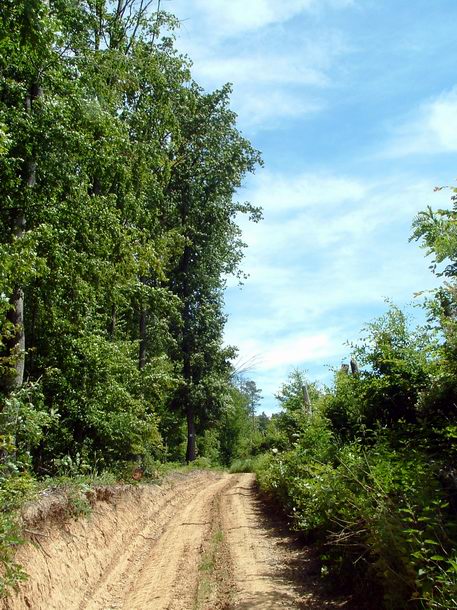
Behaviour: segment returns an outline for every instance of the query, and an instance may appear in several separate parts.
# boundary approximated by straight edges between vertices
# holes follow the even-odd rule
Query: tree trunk
[[[190,300],[191,290],[189,280],[191,253],[190,247],[186,245],[182,256],[180,268],[181,282],[181,298],[184,304],[183,311],[182,351],[183,363],[183,377],[185,385],[183,400],[183,406],[187,421],[187,442],[186,459],[187,463],[194,461],[196,457],[195,415],[191,397],[192,375],[192,367],[191,363],[192,343],[191,316]],[[183,214],[183,225],[187,215],[187,206],[185,204]]]
[[[7,319],[14,325],[15,333],[6,344],[6,351],[7,355],[11,360],[15,370],[3,383],[4,389],[9,392],[21,387],[24,379],[25,359],[24,303],[24,295],[22,287],[16,285],[10,298],[10,302],[11,308],[7,315]],[[33,189],[36,182],[36,161],[30,158],[25,161],[23,175],[24,193],[26,199],[28,189]],[[38,83],[33,83],[30,88],[29,92],[26,96],[24,103],[27,114],[31,115],[33,112],[33,102],[43,96],[43,90]],[[14,234],[16,239],[20,239],[25,235],[26,219],[24,209],[19,209],[16,213],[13,223]]]
[[[185,385],[183,395],[183,406],[187,421],[187,439],[186,460],[188,464],[196,459],[196,453],[197,449],[196,444],[195,419],[194,407],[192,403],[191,390],[192,380],[191,353],[190,342],[188,332],[186,334],[186,322],[185,325],[183,341],[182,347],[183,351],[183,376]]]
[[[187,439],[186,462],[189,463],[196,459],[196,442],[195,425],[193,408],[188,399],[187,401],[186,409],[187,423]]]
[[[352,357],[350,361],[350,366],[352,375],[357,376],[359,375],[359,368],[355,358]]]
[[[21,286],[16,286],[10,298],[11,309],[8,314],[8,320],[14,325],[15,331],[13,337],[7,342],[6,349],[7,356],[11,358],[15,370],[3,384],[8,392],[21,387],[24,379],[25,359],[24,304],[24,294]],[[32,152],[32,157],[25,160],[23,172],[24,198],[27,199],[27,191],[34,188],[36,181],[36,161]],[[33,103],[44,95],[38,75],[36,81],[32,82],[24,101],[25,112],[29,115],[33,115]],[[13,222],[13,229],[16,240],[24,237],[26,224],[25,206],[21,206],[16,212]],[[49,0],[42,0],[45,7],[49,8]]]
[[[6,342],[7,353],[13,362],[15,373],[9,378],[6,389],[9,391],[20,388],[23,385],[25,361],[25,344],[24,321],[24,296],[23,291],[20,287],[16,287],[10,299],[11,309],[7,315],[7,319],[15,326],[15,332],[11,339]]]
[[[304,411],[306,415],[311,415],[312,413],[312,406],[306,382],[305,382],[302,387],[303,395],[304,407]]]
[[[28,302],[28,316],[29,320],[28,327],[28,335],[27,339],[28,351],[24,376],[32,378],[36,375],[36,351],[35,347],[36,343],[36,331],[38,311],[37,286],[37,282],[34,282],[30,290],[30,294],[31,298]]]
[[[95,6],[95,11],[97,20],[97,24],[94,31],[94,47],[97,52],[100,48],[101,40],[103,24],[103,3],[98,0]]]
[[[139,369],[143,370],[146,364],[146,354],[147,332],[147,313],[146,309],[143,305],[140,310],[139,331],[140,338],[139,351]]]

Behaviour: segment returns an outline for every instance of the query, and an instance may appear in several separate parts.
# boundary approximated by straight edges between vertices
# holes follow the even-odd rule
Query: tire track
[[[155,610],[188,610],[192,607],[198,580],[198,565],[205,539],[211,527],[211,501],[217,493],[230,484],[230,478],[226,475],[219,479],[206,485],[195,493],[182,493],[174,505],[170,505],[158,514],[155,521],[160,520],[161,526],[159,533],[155,522],[131,542],[123,557],[118,558],[96,590],[91,592],[89,600],[81,606],[79,610],[143,610],[151,608]],[[169,519],[164,519],[165,510],[168,514]]]
[[[276,610],[280,608],[297,609],[299,601],[293,583],[279,574],[278,567],[280,560],[272,538],[260,522],[255,490],[255,476],[251,474],[237,475],[236,483],[222,497],[222,525],[232,559],[234,581],[236,590],[234,607],[241,610]]]

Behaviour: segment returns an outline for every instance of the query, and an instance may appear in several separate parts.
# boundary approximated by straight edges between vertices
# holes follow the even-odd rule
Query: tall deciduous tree
[[[5,225],[10,241],[20,242],[24,240],[29,207],[33,201],[33,192],[36,182],[37,160],[39,149],[36,114],[40,112],[40,101],[43,95],[43,78],[52,55],[51,43],[52,33],[48,12],[48,0],[32,0],[28,2],[6,2],[1,10],[2,29],[6,34],[2,47],[2,70],[4,74],[4,82],[9,83],[9,87],[4,87],[1,97],[4,113],[14,118],[9,126],[10,133],[17,130],[16,137],[12,149],[15,159],[8,169],[10,170],[7,186],[14,186],[5,198],[7,205],[7,215]],[[18,277],[13,283],[6,318],[7,334],[3,341],[3,373],[0,377],[1,384],[6,392],[22,387],[25,362],[24,302],[24,289]]]
[[[188,436],[186,457],[189,462],[196,458],[196,422],[204,421],[218,410],[217,396],[221,394],[217,385],[229,374],[228,361],[230,351],[222,348],[222,333],[225,320],[223,313],[223,300],[224,276],[237,273],[242,256],[243,243],[236,219],[238,214],[247,212],[254,221],[259,219],[259,210],[248,204],[239,204],[234,201],[235,192],[247,172],[252,172],[260,161],[259,155],[242,136],[236,127],[234,114],[229,108],[230,86],[210,94],[206,94],[194,84],[188,91],[188,101],[181,119],[180,141],[172,173],[169,192],[177,211],[177,220],[185,240],[184,250],[171,284],[173,290],[182,303],[182,324],[176,334],[182,355],[182,371],[184,382],[179,400],[187,419]]]
[[[224,276],[237,271],[243,247],[236,219],[238,213],[247,213],[257,220],[259,212],[247,204],[236,204],[232,198],[245,173],[253,170],[260,157],[236,129],[235,116],[229,109],[229,87],[207,95],[191,80],[189,63],[174,50],[172,32],[177,20],[157,10],[160,5],[146,0],[53,0],[7,1],[0,8],[0,197],[3,205],[0,211],[2,268],[0,273],[2,362],[1,377],[5,388],[20,359],[18,328],[26,328],[27,345],[26,378],[39,381],[46,407],[55,414],[45,439],[35,451],[35,465],[52,469],[53,459],[77,453],[106,462],[157,452],[157,425],[166,433],[186,420],[189,428],[188,460],[196,457],[195,436],[215,420],[228,382],[230,349],[222,347]],[[17,324],[20,300],[19,288],[24,291],[27,309],[23,325]],[[167,408],[172,402],[176,408],[171,414]],[[13,294],[15,307],[6,302]],[[167,444],[180,442],[167,437]]]

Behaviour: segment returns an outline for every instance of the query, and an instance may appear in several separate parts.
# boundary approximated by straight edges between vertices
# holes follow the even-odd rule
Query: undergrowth
[[[22,504],[33,494],[34,482],[27,474],[15,474],[6,476],[3,472],[0,476],[0,598],[5,597],[12,588],[16,587],[18,583],[26,578],[25,572],[15,559],[16,550],[23,541],[22,539],[19,515]]]
[[[343,585],[351,584],[352,588],[370,590],[372,595],[389,610],[400,610],[420,604],[427,608],[457,608],[457,566],[455,548],[455,522],[450,517],[450,507],[440,487],[435,469],[413,450],[394,451],[378,447],[365,452],[356,443],[338,450],[332,462],[324,462],[312,456],[301,446],[263,462],[258,471],[258,478],[261,488],[283,504],[296,528],[321,544],[322,574]]]
[[[281,504],[295,528],[321,548],[322,575],[334,583],[360,593],[369,592],[370,602],[388,610],[457,610],[457,475],[456,471],[457,395],[455,361],[457,338],[454,319],[446,321],[446,345],[432,327],[409,329],[406,316],[393,305],[386,315],[368,325],[361,344],[351,346],[354,355],[349,365],[336,372],[334,385],[311,395],[311,404],[303,402],[306,380],[302,372],[295,370],[278,395],[283,411],[272,417],[263,444],[270,447],[263,457],[234,464],[233,469],[255,469],[260,488]]]

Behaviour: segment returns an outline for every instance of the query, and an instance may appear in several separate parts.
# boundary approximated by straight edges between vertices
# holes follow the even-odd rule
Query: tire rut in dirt
[[[173,506],[168,506],[157,514],[155,522],[141,532],[132,540],[126,555],[116,562],[102,582],[92,594],[90,600],[82,606],[80,610],[143,610],[148,607],[157,610],[188,610],[192,608],[197,588],[199,559],[207,536],[211,526],[211,499],[222,489],[231,482],[226,475],[215,482],[207,483],[203,489],[193,493],[181,492]],[[161,524],[159,532],[157,526],[158,520]],[[166,520],[164,512],[168,513]]]
[[[293,583],[282,577],[278,568],[281,559],[270,534],[262,525],[257,507],[259,501],[255,489],[255,476],[250,474],[238,475],[236,483],[222,498],[222,510],[223,526],[232,558],[233,576],[235,583],[234,603],[233,607],[240,610],[276,610],[280,608],[296,609],[302,607]]]

